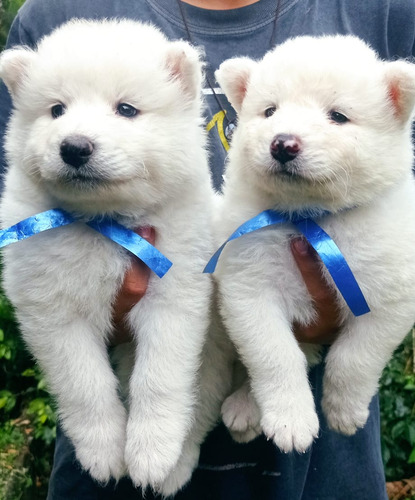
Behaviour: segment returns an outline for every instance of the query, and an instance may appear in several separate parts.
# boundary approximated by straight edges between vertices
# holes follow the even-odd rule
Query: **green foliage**
[[[32,476],[28,473],[28,469],[24,463],[24,452],[21,451],[26,449],[27,436],[25,436],[24,429],[15,425],[11,422],[7,422],[1,429],[0,436],[0,497],[4,500],[18,500],[23,498],[24,493],[33,485]]]
[[[382,451],[387,480],[396,480],[415,476],[415,376],[413,362],[413,338],[410,333],[396,352],[394,356],[384,371],[381,381],[380,388]]]
[[[35,489],[41,498],[46,496],[46,487],[52,461],[53,445],[56,433],[55,429],[56,421],[50,397],[45,388],[45,382],[36,364],[26,350],[14,319],[12,308],[0,291],[0,388],[0,457],[0,498],[7,500],[23,499],[25,490]]]
[[[34,436],[36,439],[40,439],[48,446],[54,443],[56,435],[56,420],[54,411],[50,403],[50,399],[47,395],[46,397],[39,397],[30,401],[27,410],[27,414],[31,419],[32,423],[34,426]]]
[[[11,23],[20,7],[24,2],[24,0],[2,0],[0,3],[0,51],[4,48],[7,38],[7,36]]]
[[[17,427],[11,422],[6,422],[3,427],[3,432],[0,433],[0,450],[4,450],[10,447],[13,449],[23,446],[25,441],[24,437]],[[13,465],[13,461],[10,454],[6,461],[9,465]]]

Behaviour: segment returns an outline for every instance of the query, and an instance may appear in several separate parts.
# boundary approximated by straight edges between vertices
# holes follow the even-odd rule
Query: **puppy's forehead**
[[[158,49],[166,45],[167,40],[160,30],[151,25],[123,19],[124,20],[105,20],[101,21],[73,20],[63,25],[57,29],[51,34],[43,38],[38,45],[38,49],[39,53],[44,52],[51,56],[55,53],[64,53],[79,52],[83,50],[94,50],[98,53],[102,53],[113,48],[118,51],[122,46],[127,51],[129,46],[131,50],[136,50],[151,55],[151,53],[157,53]]]
[[[36,88],[39,95],[38,100],[41,104],[45,99],[62,101],[66,104],[74,99],[84,98],[90,95],[100,96],[106,100],[137,98],[154,94],[154,88],[164,87],[160,84],[166,79],[166,56],[169,43],[162,33],[148,25],[125,20],[102,22],[76,21],[63,26],[41,41],[37,50],[37,57],[30,70],[30,93]]]
[[[118,22],[101,22],[75,21],[62,27],[41,41],[38,47],[38,64],[40,69],[49,73],[72,76],[110,79],[115,74],[125,74],[126,78],[151,71],[161,64],[166,52],[168,42],[162,33],[148,25],[123,20]]]
[[[340,68],[352,65],[358,69],[375,64],[379,61],[377,55],[366,43],[354,36],[338,36],[308,37],[300,37],[291,39],[284,43],[278,46],[264,57],[264,62],[270,59],[281,65],[301,64],[309,68],[315,66],[322,68],[326,68],[334,66]]]
[[[355,37],[349,36],[327,36],[318,38],[310,37],[301,37],[289,40],[268,53],[258,65],[258,71],[253,75],[252,82],[254,87],[262,84],[263,88],[279,86],[287,88],[301,87],[305,89],[320,88],[331,86],[341,89],[368,84],[378,77],[382,66],[375,52],[368,47],[364,42]]]

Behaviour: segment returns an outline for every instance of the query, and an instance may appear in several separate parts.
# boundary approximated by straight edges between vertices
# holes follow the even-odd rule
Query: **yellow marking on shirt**
[[[224,147],[226,151],[228,151],[230,147],[225,135],[223,125],[226,114],[226,111],[221,110],[213,116],[212,120],[206,125],[206,129],[208,133],[212,128],[216,126],[218,131],[219,136],[222,144]]]

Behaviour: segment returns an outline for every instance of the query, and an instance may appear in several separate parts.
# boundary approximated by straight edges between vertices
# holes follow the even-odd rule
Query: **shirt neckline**
[[[277,0],[261,0],[258,2],[241,8],[226,10],[211,10],[198,7],[183,3],[184,10],[187,17],[187,23],[192,33],[204,35],[221,35],[244,34],[254,31],[274,21],[277,4]],[[146,0],[150,8],[181,29],[185,29],[183,21],[176,0]],[[298,0],[281,0],[279,13],[279,17],[285,14]]]

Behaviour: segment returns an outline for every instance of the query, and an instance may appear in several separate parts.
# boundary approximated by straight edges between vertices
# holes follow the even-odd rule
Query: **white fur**
[[[185,42],[169,42],[157,29],[132,21],[111,21],[96,22],[72,21],[42,40],[35,51],[23,48],[6,51],[0,59],[0,74],[11,92],[15,108],[5,140],[9,165],[1,207],[3,228],[44,210],[60,207],[86,220],[97,215],[109,215],[130,228],[147,225],[156,227],[156,247],[174,263],[163,280],[152,274],[145,297],[131,310],[128,320],[135,337],[129,360],[120,353],[123,380],[129,381],[128,412],[118,394],[118,382],[107,355],[107,342],[112,329],[112,305],[131,258],[127,252],[80,222],[37,235],[4,249],[4,288],[15,306],[25,340],[45,372],[51,392],[56,396],[61,423],[75,446],[77,458],[96,480],[103,482],[123,476],[127,470],[136,485],[152,487],[170,495],[188,480],[198,459],[198,447],[219,412],[220,394],[227,385],[218,383],[219,370],[203,385],[208,364],[204,361],[199,371],[210,316],[211,280],[201,272],[212,250],[210,215],[213,196],[207,164],[201,114],[201,90],[202,68],[198,52]],[[96,147],[84,171],[90,180],[81,179],[60,157],[60,143],[74,134],[86,136]],[[216,338],[204,348],[209,363],[223,357],[222,340]],[[132,119],[116,114],[119,102],[133,105],[140,113]],[[60,102],[66,106],[65,114],[53,120],[50,109]],[[213,390],[207,407],[197,395],[203,392]]]
[[[411,122],[415,99],[415,67],[406,61],[384,62],[363,42],[353,37],[292,38],[257,62],[243,58],[227,60],[217,71],[217,80],[239,113],[237,129],[232,140],[221,208],[218,215],[218,244],[223,242],[242,223],[266,209],[274,208],[288,213],[305,209],[330,211],[331,215],[316,219],[343,252],[371,308],[371,313],[354,318],[323,265],[322,272],[335,291],[343,324],[341,334],[331,347],[326,359],[322,407],[330,427],[345,434],[352,434],[366,423],[369,403],[376,391],[382,369],[415,320],[415,185],[412,172]],[[315,316],[313,305],[290,251],[290,239],[297,233],[291,223],[259,230],[229,243],[220,258],[216,274],[219,284],[222,313],[230,335],[248,369],[253,392],[259,406],[262,430],[284,451],[304,451],[318,434],[318,421],[308,380],[306,356],[294,338],[292,323],[309,324]],[[239,406],[253,403],[245,394],[249,388],[245,386],[245,393],[234,394],[222,407],[224,419],[240,440],[244,430],[246,439],[255,434],[254,409],[244,408],[245,422],[236,419]],[[297,157],[286,164],[289,173],[283,174],[281,163],[270,154],[271,143],[277,134],[292,134],[301,140],[301,150]],[[349,121],[340,125],[330,118],[331,110],[347,115]],[[271,106],[276,112],[267,118],[264,113]]]

